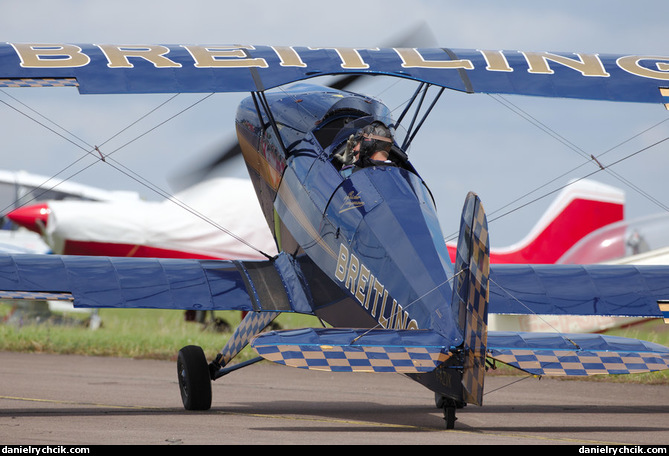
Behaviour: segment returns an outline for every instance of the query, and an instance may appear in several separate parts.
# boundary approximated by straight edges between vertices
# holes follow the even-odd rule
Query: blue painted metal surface
[[[74,302],[75,307],[110,308],[139,308],[208,310],[274,311],[255,292],[257,285],[247,270],[257,264],[268,264],[271,272],[286,295],[290,306],[281,311],[311,313],[311,307],[292,260],[283,253],[271,261],[238,261],[136,258],[44,255],[0,255],[0,290],[6,291],[1,295],[6,299],[45,299],[35,293],[46,291]],[[11,294],[9,290],[31,293]]]

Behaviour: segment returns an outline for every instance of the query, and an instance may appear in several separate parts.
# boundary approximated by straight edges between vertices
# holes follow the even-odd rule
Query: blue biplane
[[[298,368],[347,372],[403,373],[435,392],[437,406],[443,409],[447,428],[454,428],[456,410],[469,403],[481,406],[486,368],[498,361],[535,375],[571,375],[618,374],[668,369],[669,348],[646,342],[596,334],[527,333],[487,332],[487,314],[600,315],[669,318],[669,266],[490,265],[487,221],[479,198],[471,192],[464,202],[456,262],[451,263],[429,189],[407,156],[406,149],[445,88],[471,93],[496,93],[666,104],[669,84],[669,57],[429,48],[326,48],[255,46],[149,45],[105,45],[5,43],[0,44],[0,85],[7,87],[75,86],[83,94],[122,94],[168,92],[247,92],[251,95],[240,104],[236,118],[238,141],[265,216],[280,253],[261,261],[242,261],[11,255],[0,257],[0,296],[15,299],[66,299],[81,307],[124,307],[248,311],[221,353],[208,362],[201,347],[185,346],[178,355],[178,379],[185,409],[206,410],[212,403],[211,381],[262,359]],[[310,84],[305,80],[326,75],[385,75],[415,80],[417,87],[409,106],[396,120],[381,101],[341,89]],[[273,331],[264,331],[282,311],[318,316],[324,327]],[[234,364],[233,359],[249,343],[260,355],[256,359]]]

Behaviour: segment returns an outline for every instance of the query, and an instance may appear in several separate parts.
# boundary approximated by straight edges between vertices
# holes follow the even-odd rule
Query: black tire
[[[444,412],[444,418],[446,426],[446,429],[454,429],[456,420],[457,420],[456,415],[456,407],[454,406],[444,406],[443,410]]]
[[[212,397],[211,382],[207,360],[201,347],[191,345],[183,348],[178,352],[177,367],[178,378],[181,397],[185,410],[207,410],[211,407]]]

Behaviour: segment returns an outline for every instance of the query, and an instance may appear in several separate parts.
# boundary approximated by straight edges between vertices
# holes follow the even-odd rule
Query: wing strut
[[[261,104],[262,107],[270,124],[284,155],[287,156],[287,152],[281,136],[277,125],[263,91],[257,92],[252,92],[252,97],[259,119],[262,123],[263,116],[260,107]]]
[[[430,85],[425,83],[421,83],[414,94],[396,123],[396,126],[400,125],[403,119],[416,101],[421,93],[420,99],[415,109],[413,117],[409,126],[407,129],[407,134],[402,145],[402,150],[407,150],[420,129],[443,93],[445,89],[442,87],[432,101],[432,102],[414,128],[419,116],[422,107],[428,92]]]
[[[248,344],[252,337],[266,328],[281,313],[277,312],[249,312],[244,318],[224,347],[214,360],[209,365],[210,375],[213,381],[228,373],[261,360],[256,358],[233,366],[227,366],[230,361]]]

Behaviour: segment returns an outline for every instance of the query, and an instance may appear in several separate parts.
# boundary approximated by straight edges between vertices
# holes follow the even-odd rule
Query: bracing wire
[[[34,116],[3,100],[0,101],[4,105],[24,116],[85,152],[85,154],[80,157],[40,185],[43,191],[38,193],[29,201],[22,203],[27,204],[46,192],[53,189],[59,185],[61,181],[67,181],[101,161],[121,173],[159,195],[170,200],[193,215],[266,257],[271,259],[271,256],[242,238],[181,201],[169,192],[152,183],[112,158],[112,155],[166,124],[211,97],[214,93],[208,94],[197,100],[175,114],[160,122],[110,152],[103,154],[99,146],[94,146],[79,138],[64,128],[13,97],[2,89],[0,92],[10,97],[34,114]],[[104,145],[164,106],[179,95],[175,94],[100,144]],[[88,155],[94,156],[96,160],[49,187],[45,186],[51,181],[84,159]],[[44,121],[37,119],[41,117]]]
[[[665,119],[620,143],[600,154],[596,157],[592,154],[589,155],[579,147],[536,118],[519,107],[503,96],[489,94],[490,97],[546,133],[578,154],[585,159],[584,163],[561,175],[551,180],[534,190],[506,205],[505,207],[519,200],[536,191],[590,163],[594,163],[601,170],[603,170],[641,195],[665,211],[669,211],[669,207],[664,204],[640,188],[611,169],[612,164],[606,166],[601,163],[601,157],[607,154],[656,127],[669,120]]]
[[[586,159],[585,162],[514,199],[505,205],[495,210],[491,211],[489,215],[493,216],[564,177],[591,163],[595,163],[598,168],[570,182],[540,195],[522,204],[517,205],[499,215],[489,218],[489,224],[550,196],[577,182],[588,178],[600,172],[605,171],[624,183],[663,210],[669,212],[669,207],[628,180],[614,172],[611,168],[629,159],[658,146],[669,140],[669,136],[633,151],[626,155],[606,165],[602,164],[600,160],[603,156],[646,133],[658,127],[669,120],[665,119],[651,126],[610,148],[597,156],[589,155],[536,118],[500,96],[488,95],[493,99],[534,125]],[[448,242],[457,238],[458,233],[453,233],[444,239]]]

